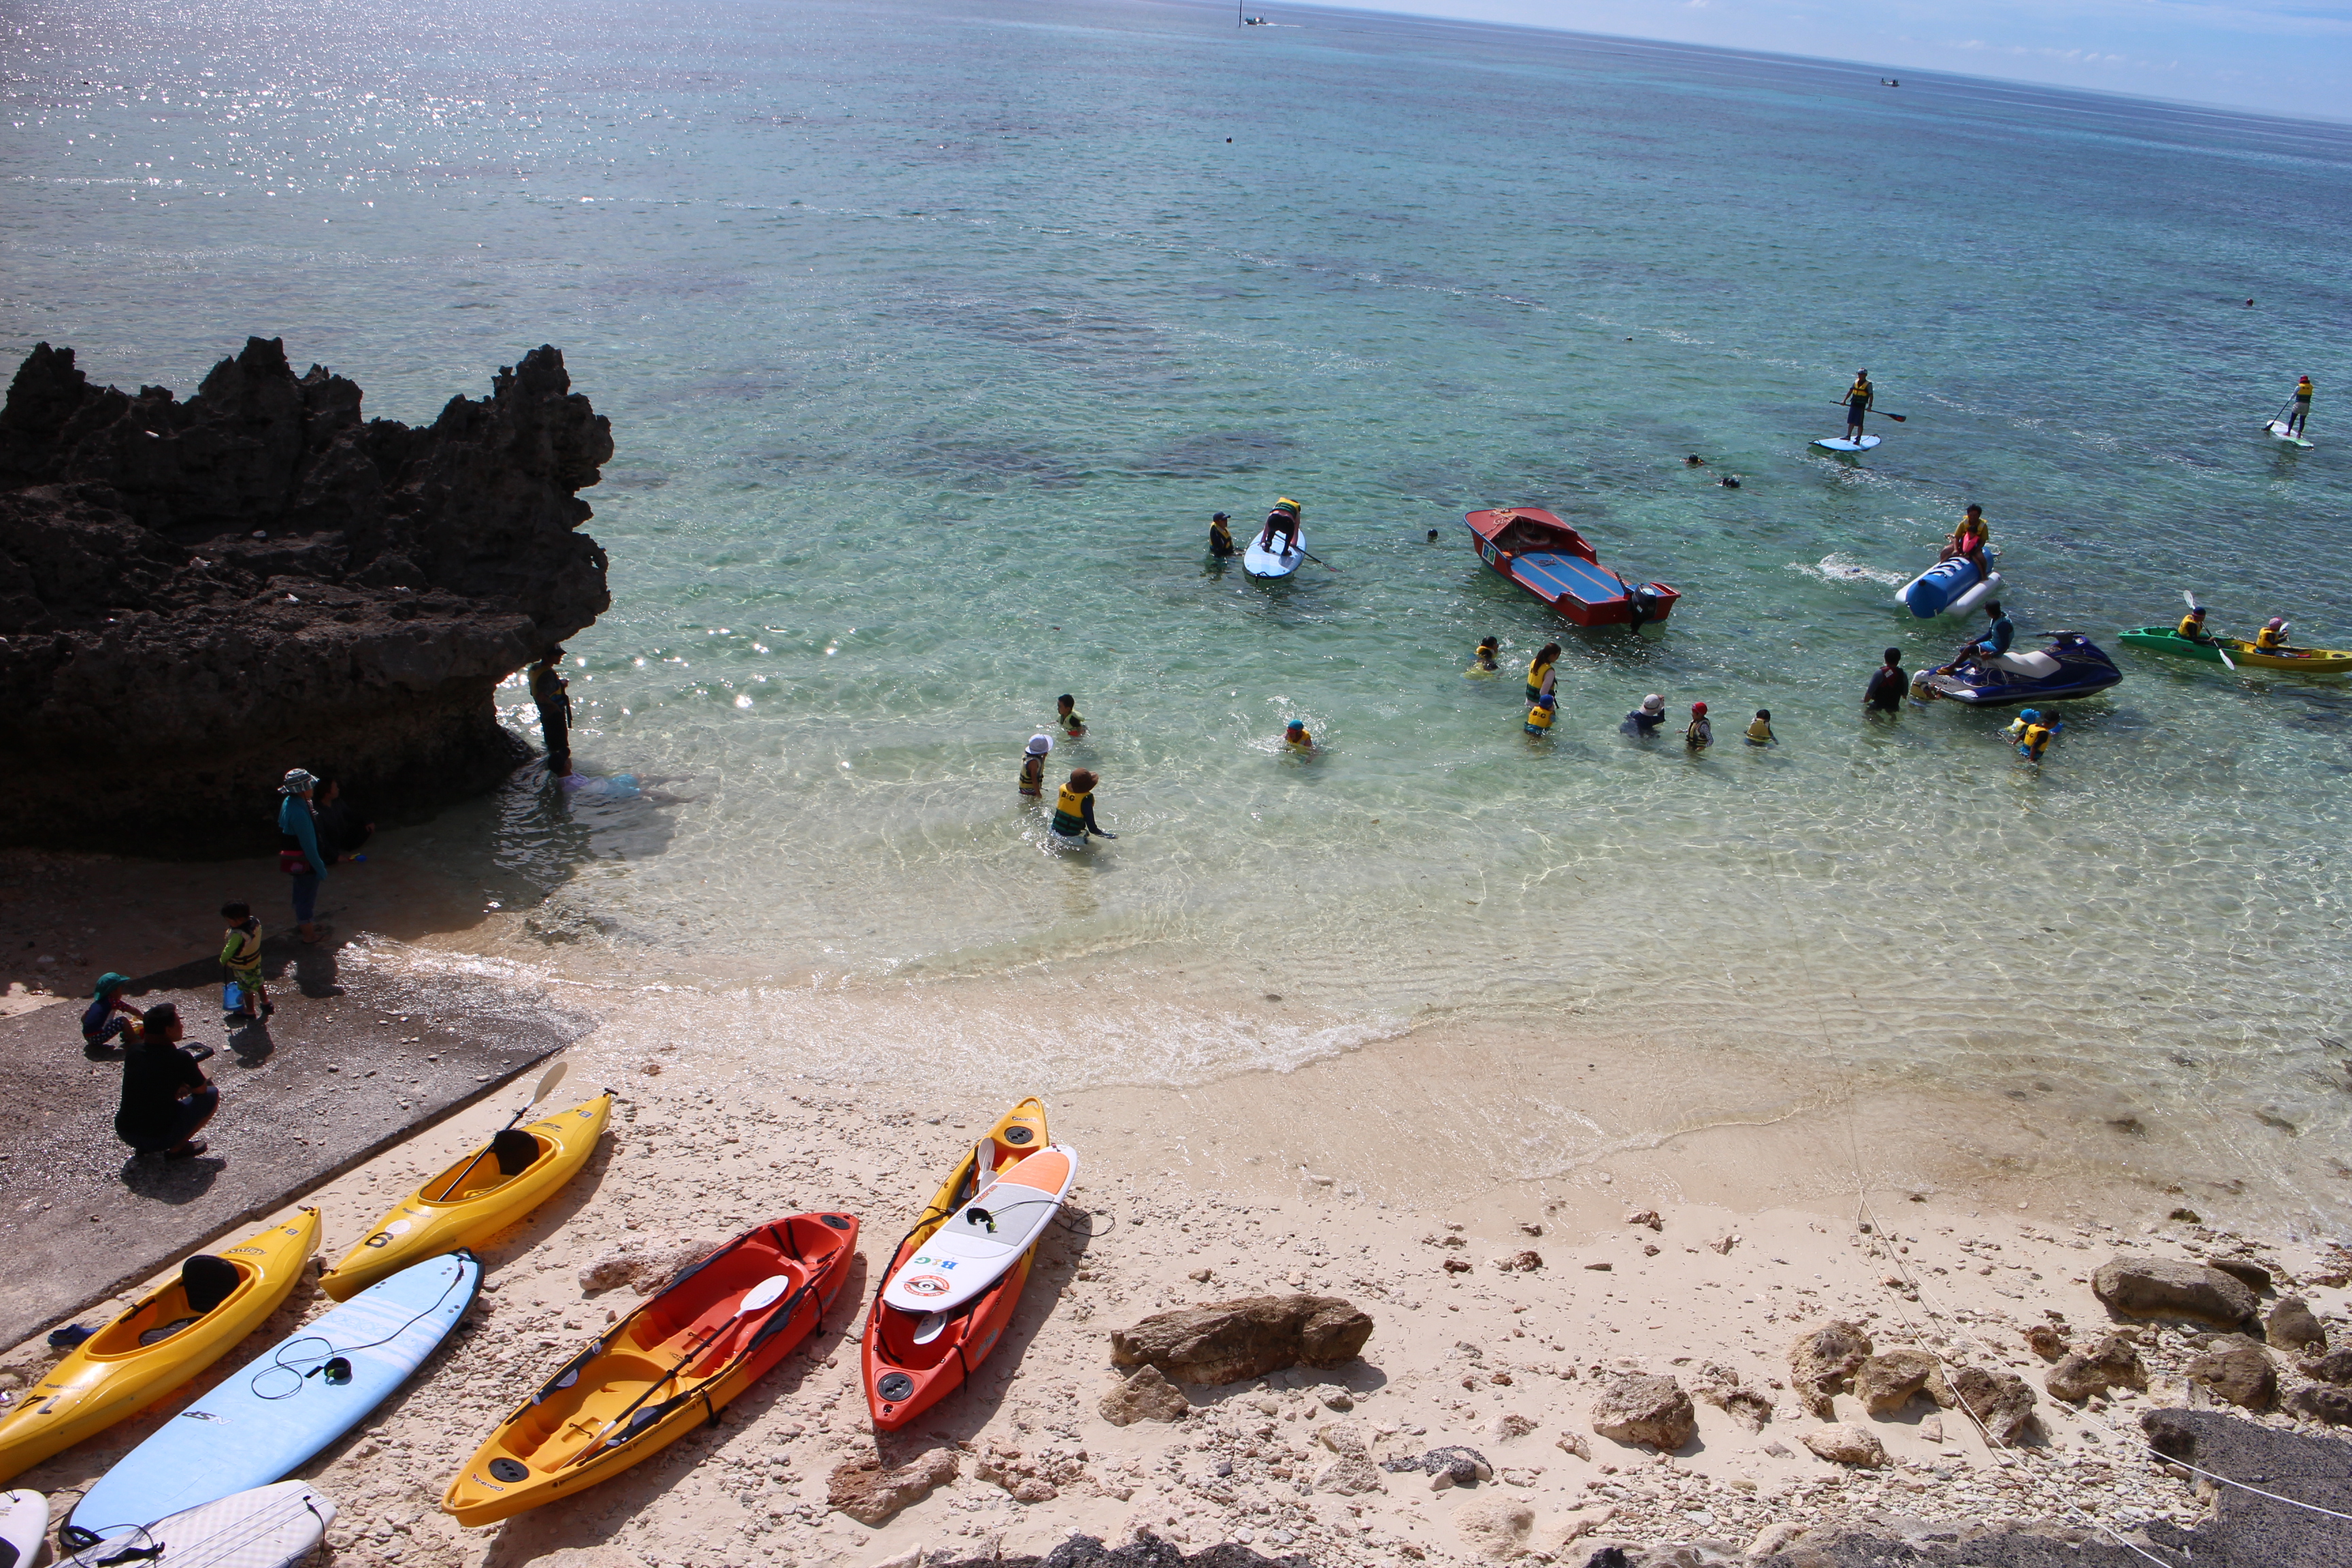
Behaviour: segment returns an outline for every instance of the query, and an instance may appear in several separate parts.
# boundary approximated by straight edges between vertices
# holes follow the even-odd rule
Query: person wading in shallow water
[[[559,671],[563,651],[559,646],[544,654],[530,678],[530,689],[539,714],[548,757],[548,768],[551,778],[569,777],[572,771],[569,732],[573,714],[567,682]]]

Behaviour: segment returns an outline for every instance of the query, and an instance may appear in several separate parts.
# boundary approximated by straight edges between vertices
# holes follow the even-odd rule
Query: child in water
[[[1074,695],[1063,694],[1057,700],[1057,722],[1062,726],[1067,738],[1073,739],[1083,738],[1087,732],[1084,719],[1076,711]]]
[[[1770,746],[1776,742],[1771,728],[1771,716],[1769,710],[1759,709],[1746,733],[1746,742],[1752,746]]]
[[[1490,635],[1481,639],[1475,651],[1473,671],[1484,673],[1492,673],[1499,670],[1499,647],[1497,638]]]
[[[1699,752],[1708,748],[1712,742],[1712,728],[1707,716],[1707,706],[1704,701],[1693,703],[1691,710],[1692,718],[1685,731],[1685,745],[1693,752]]]
[[[1621,726],[1622,731],[1643,739],[1653,738],[1662,726],[1664,720],[1664,700],[1661,694],[1653,693],[1646,696],[1637,709],[1629,713]]]
[[[1557,693],[1548,690],[1541,694],[1530,707],[1524,724],[1525,733],[1535,736],[1544,736],[1549,734],[1556,717]]]
[[[2005,732],[2015,739],[2020,754],[2035,763],[2041,762],[2050,742],[2063,728],[2063,721],[2053,714],[2044,718],[2037,710],[2023,710]]]
[[[1041,800],[1045,762],[1053,746],[1051,737],[1039,733],[1032,736],[1026,744],[1024,758],[1018,777],[1018,791],[1021,795],[1031,800]]]
[[[1292,720],[1286,725],[1283,739],[1285,744],[1289,751],[1301,753],[1312,752],[1316,747],[1311,736],[1301,721]]]

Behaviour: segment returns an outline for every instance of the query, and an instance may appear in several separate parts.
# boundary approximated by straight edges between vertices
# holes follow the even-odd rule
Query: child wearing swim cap
[[[1299,752],[1309,752],[1316,749],[1311,736],[1301,721],[1294,720],[1288,722],[1284,732],[1284,742],[1290,750]]]
[[[1712,744],[1711,724],[1707,717],[1707,705],[1701,701],[1693,703],[1691,710],[1692,718],[1685,731],[1685,746],[1694,752],[1703,751]]]

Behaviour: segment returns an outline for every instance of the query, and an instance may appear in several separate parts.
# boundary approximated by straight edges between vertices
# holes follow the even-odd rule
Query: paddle
[[[2234,673],[2238,668],[2226,650],[2221,647],[2219,639],[2211,639],[2211,646],[2222,663]],[[2182,595],[2187,606],[2193,611],[2201,610],[2191,591],[2183,590]]]
[[[541,1079],[527,1102],[500,1131],[510,1130],[559,1084],[568,1073],[568,1061],[558,1060]],[[486,1144],[446,1186],[438,1200],[427,1197],[427,1201],[446,1201],[459,1189],[481,1160],[489,1153],[491,1145]]]
[[[1874,407],[1866,411],[1870,416],[1890,419],[1899,423],[1907,421],[1907,416],[1877,409]],[[1848,405],[1839,405],[1843,407]]]
[[[1306,552],[1301,548],[1298,552],[1306,559],[1326,566],[1327,570],[1332,570],[1336,572],[1336,568],[1309,552]]]
[[[686,1365],[712,1346],[745,1317],[772,1306],[792,1285],[789,1276],[773,1274],[754,1286],[724,1323],[716,1326],[698,1342],[688,1347],[663,1378],[651,1384],[635,1400],[604,1425],[570,1464],[578,1465],[599,1452],[608,1434],[633,1415],[655,1393],[673,1383]]]

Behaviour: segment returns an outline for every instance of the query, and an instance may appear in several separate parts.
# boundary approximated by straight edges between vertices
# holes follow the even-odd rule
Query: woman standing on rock
[[[310,801],[317,781],[308,771],[297,767],[287,772],[279,792],[283,797],[278,815],[280,868],[291,878],[292,906],[301,942],[313,945],[320,940],[315,919],[316,898],[327,870]]]

